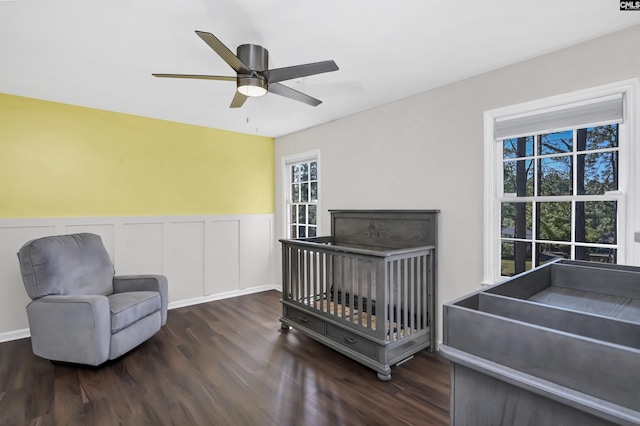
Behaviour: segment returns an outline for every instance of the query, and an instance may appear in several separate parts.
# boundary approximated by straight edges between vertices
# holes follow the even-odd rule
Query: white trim
[[[299,163],[304,162],[313,161],[319,159],[320,154],[320,150],[316,149],[317,150],[313,150],[304,152],[290,155],[282,157],[282,159],[284,166],[288,166]]]
[[[629,164],[619,176],[620,192],[627,195],[626,200],[622,204],[625,214],[625,219],[620,224],[619,234],[624,236],[625,245],[618,250],[619,262],[632,265],[640,265],[640,251],[634,243],[634,233],[640,225],[638,207],[640,203],[640,174],[636,167],[640,163],[639,130],[639,110],[640,78],[636,78],[542,99],[490,110],[484,112],[484,260],[483,285],[491,285],[500,280],[499,259],[499,246],[493,242],[498,233],[496,216],[498,209],[498,201],[497,196],[502,189],[497,186],[502,177],[497,174],[497,164],[501,164],[502,160],[499,156],[495,134],[495,124],[497,120],[503,120],[512,117],[523,117],[546,111],[565,108],[572,105],[585,104],[595,99],[622,94],[624,99],[624,125],[620,127],[619,140],[625,139],[630,143],[620,147],[620,158],[626,158]]]
[[[7,332],[0,333],[0,343],[26,338],[30,338],[30,328],[15,330]]]
[[[202,221],[224,221],[245,219],[252,218],[270,218],[274,215],[268,212],[263,214],[237,214],[215,215],[195,215],[173,216],[106,216],[84,217],[59,217],[37,218],[0,218],[0,228],[8,228],[30,226],[28,227],[39,226],[44,227],[51,226],[55,226],[63,232],[65,226],[70,224],[75,225],[125,224],[168,223],[201,222]]]
[[[497,245],[493,243],[493,239],[497,232],[494,218],[496,213],[495,209],[497,169],[495,166],[502,159],[497,158],[497,146],[494,135],[496,114],[491,111],[484,112],[484,215],[484,264],[482,285],[490,285],[495,283],[494,273],[499,255],[496,249]]]
[[[168,304],[168,309],[170,310],[209,302],[231,298],[251,294],[272,290],[281,291],[281,286],[273,284],[274,285],[267,285],[249,288],[211,295],[172,302]]]

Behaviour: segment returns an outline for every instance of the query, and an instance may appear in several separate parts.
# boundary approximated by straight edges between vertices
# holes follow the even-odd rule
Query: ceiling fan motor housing
[[[268,69],[268,50],[259,45],[249,44],[244,44],[237,47],[237,57],[252,70],[257,71],[263,71]],[[253,72],[253,75],[248,75],[238,74],[237,86],[255,86],[267,89],[267,83],[264,77]]]

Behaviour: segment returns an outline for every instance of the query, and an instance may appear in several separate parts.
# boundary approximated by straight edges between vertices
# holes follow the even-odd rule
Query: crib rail
[[[392,342],[420,334],[431,333],[433,339],[434,327],[431,327],[435,313],[434,274],[434,246],[424,246],[416,248],[373,250],[364,247],[348,247],[336,245],[330,236],[300,240],[281,240],[283,251],[283,301],[339,323],[346,323],[352,328],[381,342]]]

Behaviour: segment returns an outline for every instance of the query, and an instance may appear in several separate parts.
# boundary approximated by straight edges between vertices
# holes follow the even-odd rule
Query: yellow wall
[[[15,96],[0,93],[0,218],[150,215],[251,214],[274,213],[274,139],[250,135]]]

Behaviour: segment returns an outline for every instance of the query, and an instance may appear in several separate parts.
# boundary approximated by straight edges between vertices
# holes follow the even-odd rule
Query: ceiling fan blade
[[[156,77],[165,78],[174,78],[197,79],[214,80],[231,81],[236,81],[237,77],[222,76],[204,75],[180,74],[165,74],[153,73],[152,75]]]
[[[292,99],[298,101],[302,102],[314,107],[319,105],[323,102],[319,100],[305,94],[283,85],[278,83],[271,83],[268,87],[268,91],[272,93]]]
[[[245,102],[247,100],[247,96],[244,95],[236,91],[234,97],[230,106],[230,108],[238,108],[242,106]]]
[[[230,50],[219,40],[211,33],[200,31],[195,31],[198,36],[206,43],[226,62],[238,73],[243,74],[251,74],[250,68],[245,64]]]
[[[260,74],[264,76],[269,83],[273,83],[318,74],[335,71],[339,69],[335,62],[332,60],[319,62],[287,67],[262,71]]]

